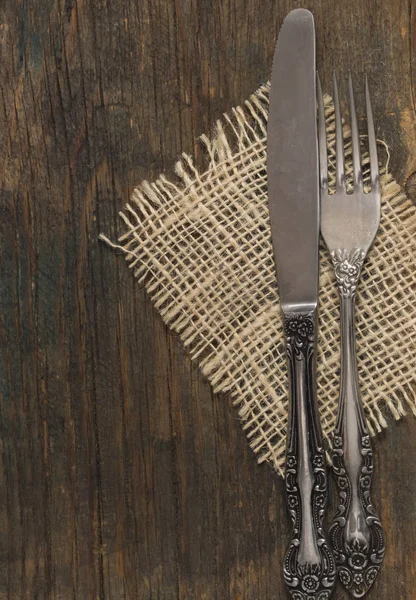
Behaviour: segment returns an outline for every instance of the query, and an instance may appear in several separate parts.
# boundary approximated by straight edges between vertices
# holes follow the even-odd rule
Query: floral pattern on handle
[[[293,526],[291,539],[284,559],[284,577],[292,600],[329,600],[336,580],[336,567],[335,560],[323,530],[323,521],[327,500],[327,477],[324,450],[315,401],[314,383],[313,379],[315,356],[315,313],[286,313],[284,322],[289,370],[291,382],[291,406],[286,459],[286,490],[287,502]],[[313,562],[301,558],[302,535],[315,547]],[[308,478],[304,477],[301,472],[305,467],[307,462]],[[306,424],[304,430],[300,423],[304,417]],[[300,455],[304,458],[301,466]],[[305,451],[308,457],[305,461]]]
[[[366,522],[369,530],[369,539],[366,544],[357,537],[350,542],[346,541],[344,533],[352,498],[351,483],[346,470],[344,461],[343,442],[341,435],[337,434],[333,436],[333,469],[339,490],[339,503],[337,511],[330,528],[329,534],[338,568],[338,576],[342,584],[356,598],[360,598],[366,594],[376,578],[385,554],[385,540],[381,523],[373,508],[370,496],[370,491],[373,468],[373,458],[369,434],[365,433],[361,439],[361,452],[363,460],[359,481],[359,495]]]
[[[347,298],[354,296],[355,294],[362,266],[365,259],[365,252],[359,249],[351,251],[345,250],[336,250],[331,252],[331,256],[335,271],[339,292],[342,297]]]
[[[374,510],[370,496],[373,467],[373,455],[360,396],[356,360],[354,321],[355,296],[361,270],[366,254],[362,249],[340,249],[331,252],[341,301],[341,387],[339,413],[333,440],[333,469],[339,492],[339,502],[337,511],[330,528],[329,533],[337,565],[338,577],[346,589],[356,598],[364,596],[372,585],[377,576],[385,554],[385,540],[381,522]]]

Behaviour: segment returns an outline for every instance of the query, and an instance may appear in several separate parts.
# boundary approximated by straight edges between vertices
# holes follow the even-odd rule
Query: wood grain
[[[1,282],[0,305],[0,475],[0,599],[268,600],[286,597],[280,567],[289,532],[281,479],[265,465],[258,467],[228,398],[217,397],[158,316],[122,260],[96,239],[101,230],[115,237],[120,226],[116,214],[139,181],[170,171],[182,150],[200,155],[195,136],[210,131],[221,114],[242,101],[269,77],[274,44],[284,16],[299,3],[287,0],[6,0],[0,4],[0,154],[1,158],[0,239]],[[319,72],[328,91],[333,68],[344,82],[349,68],[356,78],[368,71],[379,135],[391,146],[391,171],[416,199],[416,149],[415,90],[416,2],[383,0],[308,0],[303,4],[314,11],[317,28]],[[416,589],[416,421],[392,423],[376,444],[377,477],[374,494],[389,538],[385,564],[369,598],[415,600]],[[363,89],[357,91],[358,106],[363,106]],[[335,597],[346,597],[340,588]]]

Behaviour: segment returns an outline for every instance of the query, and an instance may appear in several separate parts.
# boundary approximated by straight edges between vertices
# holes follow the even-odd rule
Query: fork
[[[380,183],[375,132],[367,78],[365,84],[371,189],[367,194],[364,189],[359,137],[351,72],[349,78],[349,109],[351,132],[353,172],[353,193],[347,193],[344,159],[344,144],[336,74],[333,78],[334,92],[336,146],[336,194],[328,194],[328,168],[325,117],[321,85],[318,77],[318,105],[321,205],[321,232],[332,259],[340,298],[341,328],[341,365],[339,407],[333,439],[333,470],[339,491],[338,507],[329,531],[337,566],[338,576],[342,584],[357,598],[364,596],[374,582],[382,563],[385,551],[385,539],[381,523],[373,508],[370,496],[370,491],[373,469],[373,456],[359,389],[354,322],[356,290],[364,261],[378,229],[380,218]]]

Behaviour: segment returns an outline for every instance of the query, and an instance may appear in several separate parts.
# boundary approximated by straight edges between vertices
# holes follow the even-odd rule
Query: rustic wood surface
[[[171,170],[180,152],[200,153],[195,137],[210,130],[219,116],[244,99],[269,77],[275,40],[284,16],[299,3],[287,0],[4,0],[0,5],[1,168],[0,237],[1,284],[0,303],[0,464],[0,599],[268,600],[287,597],[280,568],[289,532],[281,479],[266,465],[258,466],[228,399],[217,396],[164,325],[120,257],[96,239],[101,231],[115,237],[121,227],[116,214],[139,181]],[[386,0],[308,0],[303,4],[314,11],[317,29],[318,67],[327,91],[333,67],[344,82],[349,68],[357,77],[368,71],[379,135],[390,145],[392,174],[416,197],[416,149],[415,90],[416,1]],[[375,448],[377,471],[374,495],[386,529],[388,546],[384,567],[368,599],[416,599],[416,421],[409,417],[380,435]],[[363,90],[357,90],[358,104],[363,106]],[[347,597],[340,587],[333,598]]]

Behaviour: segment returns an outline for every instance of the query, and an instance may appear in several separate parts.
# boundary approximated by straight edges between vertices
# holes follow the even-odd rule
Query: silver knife
[[[315,376],[318,292],[319,200],[319,180],[316,97],[315,35],[313,15],[305,9],[296,9],[289,13],[280,32],[274,56],[272,75],[267,148],[267,171],[270,215],[274,253],[286,341],[290,387],[290,403],[286,460],[286,496],[293,527],[292,536],[284,559],[284,578],[293,600],[327,600],[331,595],[336,579],[336,568],[334,558],[323,529],[323,521],[327,500],[327,480],[325,458],[316,399]]]

